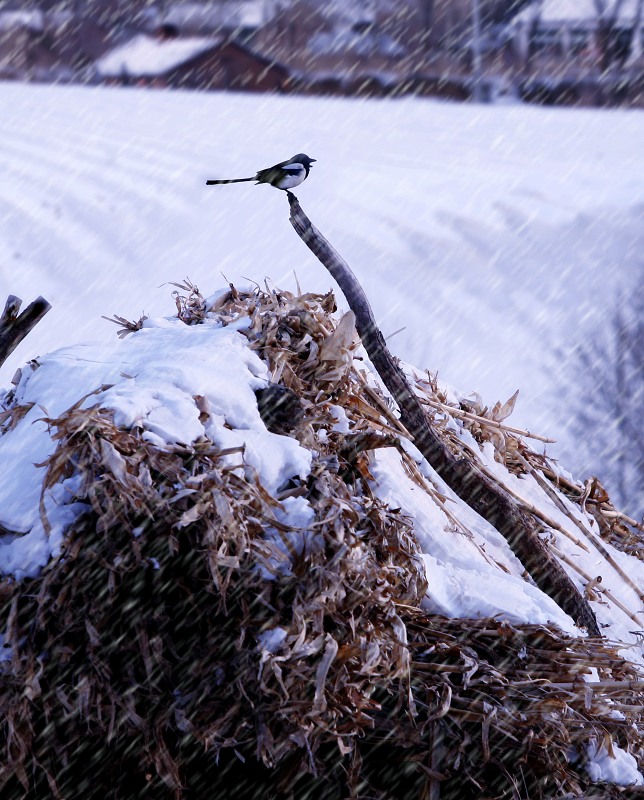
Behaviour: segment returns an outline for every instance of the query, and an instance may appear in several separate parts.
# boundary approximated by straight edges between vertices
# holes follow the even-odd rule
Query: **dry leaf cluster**
[[[436,376],[428,374],[426,378],[416,378],[414,382],[416,391],[432,416],[436,429],[440,431],[455,452],[478,461],[481,469],[480,454],[455,434],[447,421],[456,420],[480,444],[491,443],[494,450],[494,458],[514,474],[522,476],[530,474],[566,515],[570,517],[570,510],[561,506],[561,498],[565,498],[582,511],[589,513],[597,523],[601,538],[623,552],[644,560],[644,522],[630,518],[613,505],[608,494],[597,477],[590,478],[583,482],[572,480],[562,474],[555,460],[544,453],[535,451],[526,440],[548,443],[555,441],[544,436],[509,425],[506,421],[513,411],[518,397],[518,390],[504,403],[498,402],[489,409],[477,394],[451,403],[437,384]],[[519,496],[514,496],[529,514],[539,513]],[[549,519],[540,519],[549,527],[557,529],[558,525]],[[578,525],[577,519],[572,519],[572,525]],[[588,536],[588,528],[582,532]]]
[[[546,627],[432,617],[418,609],[427,585],[409,520],[374,497],[369,466],[373,448],[397,446],[400,429],[386,398],[355,367],[356,338],[350,313],[334,322],[334,296],[233,289],[206,309],[195,287],[176,304],[187,324],[214,317],[225,324],[247,315],[249,343],[269,365],[272,381],[298,396],[303,413],[292,433],[314,454],[311,474],[305,481],[293,480],[272,497],[248,469],[243,471],[208,440],[162,449],[144,440],[139,430],[120,430],[106,410],[82,400],[49,425],[58,447],[48,462],[45,490],[71,477],[75,501],[86,502],[88,511],[68,533],[62,555],[33,580],[0,583],[0,623],[12,652],[0,675],[0,793],[3,798],[204,798],[208,797],[317,798],[511,798],[581,797],[592,791],[583,766],[583,745],[592,738],[615,742],[641,756],[644,682],[608,642],[573,639]],[[279,504],[288,497],[305,497],[316,517],[306,532],[280,521]],[[340,409],[349,422],[347,433],[334,429]],[[602,680],[590,685],[581,679],[594,668]],[[602,787],[603,797],[621,796],[617,787]],[[208,406],[194,398],[203,415]]]

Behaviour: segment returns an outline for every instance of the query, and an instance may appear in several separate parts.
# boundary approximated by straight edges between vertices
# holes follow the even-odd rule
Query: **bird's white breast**
[[[306,171],[303,165],[298,163],[288,164],[288,169],[291,174],[285,176],[275,185],[281,189],[289,189],[297,186],[303,182],[306,176]]]

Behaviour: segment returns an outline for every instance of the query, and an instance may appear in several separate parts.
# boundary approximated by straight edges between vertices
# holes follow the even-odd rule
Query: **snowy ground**
[[[318,159],[308,180],[297,192],[305,210],[348,261],[366,288],[386,336],[404,328],[390,344],[408,362],[433,370],[464,391],[477,390],[491,403],[522,389],[514,422],[559,435],[542,400],[563,380],[554,347],[567,342],[587,325],[596,326],[621,285],[632,285],[644,251],[644,115],[640,112],[552,110],[518,106],[490,107],[436,103],[428,100],[371,101],[29,86],[0,83],[0,169],[0,294],[15,293],[27,301],[42,293],[54,309],[0,371],[0,384],[6,386],[16,367],[33,356],[75,341],[113,337],[115,329],[99,317],[116,313],[131,318],[168,312],[168,282],[188,276],[206,292],[240,276],[293,289],[295,272],[306,290],[326,289],[333,283],[295,236],[288,221],[286,198],[270,187],[247,185],[205,187],[205,178],[245,176],[301,150]]]
[[[73,486],[55,486],[44,505],[52,528],[47,536],[38,509],[43,470],[37,466],[54,448],[42,416],[59,414],[86,393],[110,383],[98,400],[124,424],[140,424],[156,442],[191,441],[202,433],[225,445],[244,439],[248,457],[269,489],[308,469],[308,454],[293,439],[266,432],[251,391],[266,379],[265,368],[236,332],[212,324],[191,328],[157,317],[171,313],[168,282],[188,276],[207,293],[229,280],[247,283],[243,278],[294,287],[294,269],[304,290],[328,289],[332,282],[290,229],[285,197],[273,189],[246,184],[205,188],[205,178],[245,176],[303,149],[318,160],[298,195],[306,211],[349,262],[365,287],[386,335],[407,326],[390,344],[406,361],[430,368],[464,391],[476,389],[493,402],[521,388],[523,401],[512,420],[552,433],[540,401],[561,380],[551,349],[600,317],[618,288],[633,281],[644,250],[644,162],[642,114],[443,105],[426,101],[371,102],[1,85],[0,164],[0,292],[29,300],[42,293],[54,308],[1,370],[3,386],[26,359],[85,339],[100,341],[53,352],[34,373],[25,368],[17,393],[21,403],[36,403],[17,427],[0,438],[0,523],[27,535],[0,541],[0,569],[17,577],[33,574],[59,549],[64,527],[84,509],[68,503]],[[418,467],[451,501],[454,516],[471,537],[463,536],[430,498],[408,479],[394,453],[379,455],[373,468],[380,496],[413,517],[430,579],[427,607],[452,616],[501,615],[517,621],[552,622],[574,632],[572,620],[522,576],[523,569],[500,536],[451,494],[425,464]],[[591,575],[602,572],[603,584],[626,607],[640,614],[639,597],[595,548],[593,522],[582,520],[590,529],[586,551],[564,535],[552,533],[557,548]],[[608,636],[627,645],[630,658],[642,661],[635,620],[600,595],[593,607]],[[498,478],[565,527],[571,523],[531,480],[512,477],[485,452],[480,456]],[[143,330],[121,342],[101,314],[138,318],[143,311],[154,317]],[[609,548],[616,563],[637,585],[644,585],[643,563]],[[194,396],[206,396],[216,413],[204,430]],[[287,507],[293,524],[306,528],[306,509]],[[643,780],[631,763],[619,770],[622,782]]]

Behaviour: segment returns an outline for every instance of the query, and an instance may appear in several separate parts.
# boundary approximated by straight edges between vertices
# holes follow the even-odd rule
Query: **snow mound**
[[[2,404],[0,446],[0,554],[3,644],[3,712],[17,731],[4,781],[43,780],[50,788],[58,778],[40,767],[54,756],[80,770],[80,741],[123,775],[176,797],[196,780],[193,761],[218,782],[217,759],[233,752],[284,777],[294,764],[312,781],[325,772],[338,792],[338,751],[349,766],[349,784],[390,782],[373,748],[387,730],[393,750],[425,752],[439,720],[446,747],[441,762],[406,776],[419,791],[438,774],[461,781],[461,755],[467,742],[473,797],[484,783],[490,797],[503,796],[513,778],[489,767],[491,754],[513,750],[526,761],[524,783],[534,799],[602,780],[630,784],[636,771],[630,755],[641,757],[642,693],[641,601],[644,571],[636,528],[613,507],[599,484],[579,485],[507,423],[517,397],[486,409],[477,396],[465,398],[427,374],[406,370],[438,433],[461,457],[472,459],[541,523],[548,545],[590,604],[607,639],[584,639],[570,618],[532,582],[505,539],[447,487],[406,437],[392,403],[360,351],[351,311],[336,319],[334,296],[231,288],[206,299],[188,282],[176,294],[178,317],[129,323],[117,343],[65,348],[24,367]],[[577,769],[602,731],[625,753],[610,769]],[[46,739],[47,721],[62,715],[73,723]]]

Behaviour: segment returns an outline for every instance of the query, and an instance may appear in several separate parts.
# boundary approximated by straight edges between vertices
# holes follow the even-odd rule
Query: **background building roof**
[[[104,77],[110,77],[126,74],[134,76],[154,76],[161,75],[221,43],[221,38],[211,37],[196,37],[163,39],[145,34],[139,34],[124,44],[114,49],[98,60],[96,65],[98,74]]]

